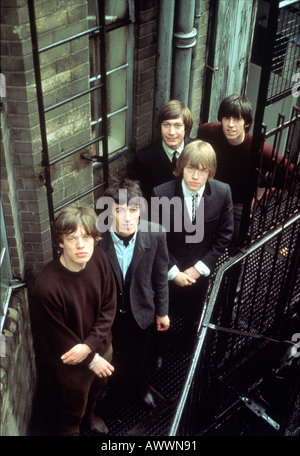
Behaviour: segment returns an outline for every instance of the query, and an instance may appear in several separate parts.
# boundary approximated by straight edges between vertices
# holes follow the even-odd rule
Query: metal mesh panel
[[[300,8],[300,2],[297,2],[291,5],[286,6],[281,9],[279,14],[277,32],[273,50],[271,70],[267,100],[267,104],[270,104],[291,93],[291,89],[293,85],[292,79],[292,75],[296,73],[299,64],[300,54],[300,24],[299,20]]]
[[[290,346],[285,342],[277,342],[290,338],[284,336],[284,328],[299,303],[299,270],[295,281],[296,285],[293,294],[294,299],[283,303],[281,298],[287,283],[287,272],[297,248],[297,236],[300,226],[299,222],[288,227],[275,237],[248,256],[241,267],[237,284],[237,292],[231,304],[227,294],[231,279],[229,273],[223,282],[223,286],[211,321],[212,325],[207,337],[205,353],[200,371],[200,404],[198,408],[203,415],[198,420],[195,429],[201,429],[207,419],[213,433],[222,434],[223,424],[229,433],[233,431],[232,427],[240,414],[250,423],[248,415],[240,405],[238,393],[249,394],[255,393],[255,397],[270,396],[271,388],[265,388],[265,378],[270,382],[269,378],[277,366],[274,360],[279,363]],[[275,375],[275,388],[281,391],[275,398],[271,395],[268,405],[274,418],[280,420],[284,411],[284,404],[276,405],[275,410],[271,409],[273,404],[280,401],[280,396],[288,394],[289,388],[284,386],[276,386],[278,382]],[[268,436],[268,425],[260,424],[260,432]],[[238,435],[243,432],[241,420],[234,433]],[[252,433],[256,425],[252,422]],[[289,380],[296,377],[289,374]],[[289,332],[292,326],[288,323]],[[208,416],[212,417],[210,422]]]

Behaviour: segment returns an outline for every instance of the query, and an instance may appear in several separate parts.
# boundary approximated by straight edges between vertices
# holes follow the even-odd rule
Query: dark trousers
[[[55,374],[59,383],[59,407],[58,434],[65,436],[74,436],[79,435],[79,427],[84,416],[92,410],[97,400],[107,383],[107,378],[98,378],[87,366],[75,365],[66,365],[61,362],[54,363]],[[103,356],[109,363],[112,359],[112,344]]]
[[[203,302],[208,285],[208,278],[201,276],[196,282],[195,284],[184,287],[180,287],[171,281],[169,285],[169,314],[172,325],[172,320],[176,315],[181,317],[183,321],[183,328],[181,336],[184,343],[191,344],[195,341],[196,335],[201,314],[203,307]]]
[[[115,368],[114,377],[117,386],[123,389],[123,387],[134,392],[138,392],[144,387],[145,373],[147,365],[147,354],[152,326],[146,329],[140,328],[133,316],[130,310],[125,313],[118,312],[113,328],[113,347],[114,351],[113,364]]]

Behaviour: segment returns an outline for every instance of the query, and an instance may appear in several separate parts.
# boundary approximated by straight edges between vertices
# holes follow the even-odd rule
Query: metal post
[[[43,95],[39,53],[37,32],[35,11],[34,2],[33,0],[28,0],[28,8],[30,24],[32,46],[34,69],[37,95],[39,118],[42,147],[42,165],[44,169],[44,176],[43,176],[45,184],[48,203],[48,210],[50,222],[51,236],[52,234],[52,224],[54,220],[54,215],[53,190],[51,182],[50,165],[47,137],[45,113]],[[57,252],[53,246],[53,255],[56,256]]]
[[[103,144],[103,179],[107,184],[109,175],[108,158],[109,151],[108,150],[108,130],[107,107],[107,84],[106,61],[106,43],[105,20],[105,6],[104,2],[98,0],[96,6],[97,4],[97,16],[98,16],[100,25],[102,25],[99,30],[100,34],[100,61],[101,77],[103,84],[101,90],[101,112],[103,128],[103,132],[104,136],[102,146]]]

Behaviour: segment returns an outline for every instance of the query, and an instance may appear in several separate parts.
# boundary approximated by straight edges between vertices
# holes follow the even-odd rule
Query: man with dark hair
[[[118,390],[125,390],[138,396],[143,403],[151,407],[155,407],[155,401],[145,381],[145,371],[147,364],[147,352],[149,344],[149,339],[155,324],[157,331],[164,331],[169,328],[168,305],[168,256],[165,233],[161,227],[140,219],[141,206],[144,200],[139,184],[128,179],[112,184],[104,194],[105,200],[110,206],[110,229],[105,231],[99,245],[106,252],[114,272],[118,291],[118,305],[116,318],[113,327],[113,339],[115,374]]]
[[[96,402],[107,382],[107,378],[112,375],[114,368],[111,363],[112,357],[112,334],[111,330],[116,311],[116,289],[113,274],[108,260],[102,249],[94,246],[100,237],[96,225],[96,215],[92,209],[70,205],[63,209],[56,218],[53,228],[56,245],[61,251],[60,255],[46,265],[36,280],[32,296],[35,311],[39,317],[38,323],[50,356],[49,362],[59,383],[59,408],[58,435],[79,436],[81,423],[84,416],[90,429],[96,432],[107,434],[108,430],[103,420],[95,414]]]
[[[210,143],[216,152],[218,167],[217,165],[216,179],[229,184],[231,188],[234,207],[234,217],[235,227],[232,248],[233,254],[239,245],[239,237],[243,206],[249,193],[250,178],[251,174],[250,165],[252,141],[253,134],[249,132],[252,122],[252,106],[247,97],[237,94],[233,94],[223,99],[220,105],[217,117],[219,122],[212,122],[199,125],[197,134],[197,138]],[[264,141],[262,153],[262,174],[260,184],[264,187],[263,178],[264,174],[274,171],[274,157],[276,156],[277,164],[281,163],[282,157],[274,152],[272,146]],[[279,180],[273,184],[280,184]],[[276,178],[280,177],[278,172]]]
[[[169,257],[169,270],[168,275],[170,286],[170,311],[172,319],[174,309],[184,315],[185,325],[185,335],[189,343],[193,343],[202,308],[202,298],[207,288],[209,276],[213,270],[218,259],[230,244],[233,233],[233,213],[231,193],[229,185],[213,179],[215,174],[217,165],[215,153],[211,145],[203,141],[197,140],[187,145],[177,161],[176,172],[177,178],[171,181],[154,188],[152,197],[160,198],[165,197],[172,202],[177,197],[181,204],[173,204],[168,208],[169,224],[167,231],[167,241]],[[197,236],[197,229],[202,223],[202,235]],[[175,228],[178,221],[182,221],[182,229]],[[163,220],[165,204],[162,203],[162,218]]]
[[[134,178],[140,181],[142,190],[145,197],[149,202],[152,189],[156,186],[168,181],[174,179],[173,172],[176,166],[176,162],[185,145],[190,141],[189,137],[193,124],[192,115],[189,109],[181,102],[177,100],[171,100],[159,111],[158,122],[158,126],[160,130],[161,139],[157,141],[145,149],[137,152],[132,174]]]

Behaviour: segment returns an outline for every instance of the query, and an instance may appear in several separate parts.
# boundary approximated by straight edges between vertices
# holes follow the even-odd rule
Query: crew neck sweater
[[[111,329],[116,311],[116,289],[113,274],[108,260],[105,253],[100,247],[96,246],[93,255],[84,268],[78,272],[70,271],[61,264],[60,259],[56,258],[46,265],[36,280],[33,293],[33,302],[39,316],[40,327],[51,353],[57,358],[77,344],[85,343],[92,349],[92,353],[82,363],[88,364],[97,351],[101,356],[107,351],[112,339]]]
[[[220,122],[211,122],[199,126],[197,134],[197,138],[207,142],[211,144],[215,151],[217,159],[217,170],[214,178],[230,185],[232,193],[233,204],[237,204],[244,203],[249,191],[250,179],[250,163],[252,139],[253,134],[249,132],[245,133],[244,141],[238,145],[231,145],[227,140],[222,130],[222,126]],[[272,150],[272,146],[265,142],[263,149],[263,157],[262,170],[264,173],[273,169]]]

